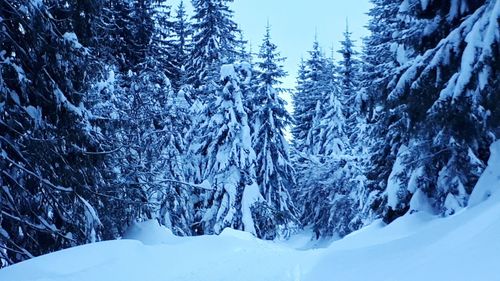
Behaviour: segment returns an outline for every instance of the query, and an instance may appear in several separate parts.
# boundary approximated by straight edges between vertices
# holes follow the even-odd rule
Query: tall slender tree
[[[192,27],[193,27],[193,46],[188,68],[188,82],[196,88],[203,85],[208,86],[218,81],[219,70],[222,64],[233,62],[237,55],[238,38],[237,40],[238,29],[236,23],[232,20],[233,14],[229,6],[232,0],[193,0],[194,12]]]
[[[320,51],[313,51],[307,65],[304,84],[306,91],[314,97],[315,105],[309,100],[309,116],[313,115],[312,121],[302,153],[295,162],[298,173],[297,181],[298,191],[295,195],[297,202],[304,202],[301,212],[301,219],[304,225],[312,228],[318,237],[344,236],[362,226],[362,219],[359,208],[363,203],[364,182],[363,172],[358,162],[350,135],[355,130],[349,129],[349,120],[355,126],[357,119],[355,104],[346,97],[356,95],[352,43],[347,32],[347,38],[344,42],[342,67],[338,73],[332,58],[327,60]]]
[[[373,6],[368,13],[370,17],[367,27],[370,31],[370,36],[363,39],[363,51],[361,54],[362,61],[360,73],[360,86],[361,94],[365,96],[363,105],[361,103],[361,110],[363,114],[370,123],[376,122],[385,104],[384,101],[388,91],[387,87],[391,78],[397,70],[400,65],[396,58],[395,41],[392,35],[402,23],[398,19],[398,13],[401,0],[371,0]]]
[[[310,56],[299,73],[299,83],[297,91],[294,95],[294,102],[295,108],[293,117],[295,122],[292,132],[297,150],[308,153],[313,153],[314,147],[318,137],[317,127],[324,112],[323,104],[326,99],[329,85],[325,78],[325,74],[327,71],[326,60],[316,37],[313,44],[313,48],[309,53]]]
[[[340,62],[339,72],[340,86],[343,97],[342,99],[345,106],[345,111],[344,113],[348,119],[360,109],[364,98],[360,95],[359,86],[359,73],[360,63],[357,57],[358,53],[355,49],[354,42],[351,38],[352,34],[349,30],[348,24],[346,22],[346,29],[344,33],[344,40],[340,42],[341,44],[341,49],[337,52],[342,55],[342,59]]]
[[[192,31],[188,16],[185,8],[184,1],[181,1],[177,7],[176,14],[173,23],[173,35],[175,36],[174,43],[174,54],[173,63],[176,67],[177,72],[175,76],[171,79],[174,89],[179,89],[182,85],[186,85],[188,82],[188,77],[187,70],[189,55],[191,51],[191,41]]]
[[[205,109],[205,113],[209,116],[200,126],[191,145],[192,152],[197,155],[201,155],[202,159],[198,165],[199,173],[203,179],[202,186],[209,190],[199,194],[200,200],[197,204],[198,212],[195,218],[194,233],[201,234],[219,233],[226,227],[250,232],[256,234],[254,207],[263,200],[256,183],[255,164],[255,153],[252,147],[250,131],[247,114],[243,104],[241,87],[245,85],[250,77],[251,71],[247,64],[237,65],[222,65],[220,73],[220,83],[215,97]]]
[[[402,44],[404,40],[402,36],[396,37],[392,34],[398,34],[402,30],[406,29],[410,21],[407,16],[399,12],[401,1],[397,0],[372,0],[373,7],[369,13],[370,17],[368,28],[372,34],[364,40],[363,59],[361,79],[361,93],[366,96],[366,103],[362,110],[368,124],[367,136],[366,140],[369,144],[369,161],[367,161],[367,188],[370,194],[371,202],[366,204],[373,207],[365,209],[366,215],[373,218],[379,216],[383,211],[383,197],[379,195],[386,189],[390,174],[400,148],[405,142],[407,138],[408,127],[407,116],[404,105],[397,106],[389,102],[387,98],[394,87],[394,78],[399,69],[414,54],[406,51]]]
[[[285,102],[278,94],[283,90],[278,87],[281,83],[280,79],[286,76],[282,64],[285,59],[281,57],[275,44],[271,40],[269,23],[260,48],[256,64],[258,71],[256,77],[256,92],[252,101],[255,109],[252,115],[252,136],[253,146],[257,156],[256,160],[257,182],[266,204],[262,206],[256,219],[258,226],[257,232],[259,237],[272,239],[278,236],[284,236],[297,222],[294,206],[288,191],[294,186],[294,177],[292,165],[290,160],[287,141],[284,136],[285,129],[290,123],[291,118],[285,108]]]

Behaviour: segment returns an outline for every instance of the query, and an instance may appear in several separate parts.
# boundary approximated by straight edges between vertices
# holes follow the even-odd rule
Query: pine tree
[[[298,90],[294,95],[294,116],[295,125],[292,130],[294,138],[295,148],[299,151],[309,153],[313,153],[314,147],[318,140],[318,132],[317,128],[324,113],[324,109],[322,106],[326,100],[329,85],[329,81],[325,81],[325,73],[327,72],[326,61],[316,38],[313,44],[313,48],[309,53],[310,57],[305,63],[304,69],[299,74],[299,79]]]
[[[341,91],[343,96],[342,100],[345,106],[345,114],[348,119],[351,119],[351,115],[355,114],[360,111],[364,98],[360,96],[359,85],[359,71],[360,63],[357,57],[358,53],[354,48],[354,42],[351,38],[352,32],[349,31],[348,25],[346,25],[346,29],[344,33],[344,39],[341,43],[341,49],[337,52],[342,55],[342,59],[340,63],[339,74]]]
[[[126,159],[130,160],[126,169],[128,181],[132,188],[137,184],[143,190],[146,202],[156,205],[150,207],[152,213],[147,215],[153,217],[159,217],[161,222],[172,229],[174,233],[185,235],[190,234],[190,228],[192,209],[189,202],[189,187],[176,183],[184,181],[185,173],[183,166],[185,160],[183,156],[186,151],[186,145],[183,135],[189,124],[189,119],[187,115],[186,101],[174,94],[169,81],[162,73],[160,69],[156,69],[150,66],[133,78],[131,87],[128,91],[130,103],[129,119],[126,125],[129,131],[127,142],[129,149],[126,153]]]
[[[179,89],[182,85],[186,85],[188,82],[187,72],[186,68],[188,65],[188,61],[189,55],[191,51],[191,38],[192,34],[191,25],[188,18],[183,1],[181,1],[177,7],[176,14],[175,18],[173,22],[173,33],[175,37],[174,44],[174,50],[175,50],[172,64],[176,66],[176,72],[175,76],[171,78],[172,83],[175,89]]]
[[[162,139],[162,148],[156,169],[160,176],[157,181],[164,184],[156,191],[158,196],[157,201],[160,202],[160,209],[158,215],[161,223],[171,229],[175,234],[182,235],[192,235],[192,224],[194,220],[194,209],[192,199],[193,191],[193,187],[175,181],[184,182],[189,182],[188,176],[189,172],[187,167],[188,161],[186,158],[188,150],[187,143],[185,136],[190,125],[189,110],[189,104],[182,91],[174,95],[172,91],[167,99],[166,108],[161,109],[164,113],[165,118],[162,123],[164,133],[160,136]]]
[[[293,100],[293,105],[294,109],[293,116],[293,121],[294,123],[292,128],[293,142],[293,147],[298,151],[303,150],[305,137],[307,136],[307,123],[303,122],[305,118],[304,118],[307,111],[306,105],[307,103],[307,97],[305,93],[306,89],[306,63],[302,57],[297,76],[297,86],[292,96]]]
[[[368,125],[366,132],[370,158],[366,163],[367,189],[371,202],[366,203],[370,206],[364,210],[366,216],[373,218],[379,216],[383,209],[383,199],[380,195],[386,188],[390,179],[396,179],[391,174],[393,166],[397,161],[399,151],[405,151],[405,143],[409,137],[408,116],[405,105],[401,103],[397,104],[387,99],[394,86],[394,81],[400,66],[407,64],[417,53],[409,46],[404,44],[409,38],[410,33],[406,31],[410,26],[420,26],[418,22],[409,17],[405,8],[399,0],[373,0],[373,7],[369,13],[371,17],[368,27],[372,34],[364,40],[363,61],[361,79],[361,90],[366,102],[362,108],[362,113],[366,118]],[[401,214],[407,211],[403,208]]]
[[[363,61],[361,75],[361,90],[366,99],[361,112],[368,124],[366,134],[365,142],[369,148],[369,159],[367,163],[367,192],[371,194],[372,202],[366,205],[373,205],[365,210],[365,215],[373,218],[379,215],[382,211],[380,207],[381,201],[379,194],[385,190],[390,173],[400,147],[404,141],[406,129],[406,116],[403,111],[403,107],[396,108],[386,100],[392,88],[392,80],[398,69],[407,57],[404,53],[404,48],[398,46],[400,39],[392,37],[400,29],[407,25],[398,14],[401,1],[397,0],[372,0],[373,8],[369,12],[370,18],[368,28],[371,32],[370,36],[364,39],[364,47],[362,55]],[[400,62],[397,55],[398,51],[403,54],[399,56]],[[393,126],[388,126],[390,121]]]
[[[103,13],[105,1],[99,0],[79,1],[74,0],[70,1],[66,1],[68,5],[65,7],[71,10],[71,24],[78,39],[81,44],[88,47],[96,47],[99,37],[99,33],[98,31],[102,23]]]
[[[287,141],[284,136],[284,130],[290,123],[291,118],[285,108],[285,101],[279,96],[281,80],[286,74],[281,63],[285,60],[280,55],[275,44],[271,40],[269,23],[266,28],[266,32],[258,56],[256,82],[257,86],[255,95],[252,101],[255,109],[252,115],[252,133],[253,147],[256,153],[256,160],[257,182],[266,204],[261,206],[256,216],[257,234],[260,238],[273,239],[277,236],[285,236],[290,229],[295,227],[297,221],[294,207],[288,190],[294,185],[294,176],[289,154]]]
[[[319,155],[332,156],[346,154],[350,145],[347,135],[346,121],[344,114],[344,107],[340,99],[340,93],[338,90],[330,93],[328,102],[325,107],[326,108],[326,112],[320,121],[319,128],[320,132],[316,150]]]
[[[107,3],[106,16],[110,20],[104,28],[111,28],[105,30],[105,40],[102,44],[109,47],[109,51],[118,64],[122,73],[125,73],[130,70],[135,71],[134,67],[141,64],[150,50],[150,42],[155,31],[155,17],[153,0],[121,0],[117,1],[110,1]]]
[[[144,49],[143,56],[135,57],[134,64],[125,69],[118,68],[117,72],[111,67],[112,76],[104,84],[95,98],[93,110],[99,112],[107,120],[106,137],[114,142],[113,146],[119,148],[114,154],[111,160],[115,177],[113,184],[123,200],[130,205],[122,215],[114,235],[121,235],[127,226],[136,220],[156,218],[175,233],[181,235],[191,235],[192,212],[190,187],[184,183],[187,169],[184,156],[187,150],[184,135],[191,123],[186,114],[189,106],[183,91],[176,95],[168,76],[177,76],[178,69],[172,59],[177,57],[177,43],[171,39],[173,27],[169,17],[169,7],[163,2],[143,2],[148,9],[143,21],[130,21],[139,26],[127,26],[132,30],[148,29],[150,38],[143,38],[142,45],[130,47]],[[130,7],[132,16],[142,14],[136,10],[140,5]],[[133,42],[134,39],[122,38],[123,42]],[[146,23],[146,27],[140,26]]]
[[[222,64],[233,62],[237,55],[236,49],[238,45],[237,35],[238,31],[237,25],[232,19],[233,13],[228,6],[233,0],[193,0],[194,12],[193,21],[193,45],[188,68],[188,82],[196,88],[198,88],[203,85],[207,86],[218,81],[219,70]]]
[[[251,48],[251,44],[246,40],[245,39],[243,32],[240,30],[238,33],[238,44],[236,50],[237,55],[236,60],[241,61],[247,62],[251,64],[253,63],[253,56]]]
[[[301,219],[304,224],[312,229],[316,234],[317,238],[322,237],[343,236],[363,226],[363,220],[359,209],[363,204],[364,181],[363,172],[356,155],[355,145],[349,137],[353,130],[349,128],[349,120],[345,116],[350,112],[354,112],[352,103],[345,103],[346,99],[345,90],[342,83],[346,80],[341,73],[336,73],[337,69],[332,59],[324,59],[323,67],[315,87],[310,87],[319,91],[321,99],[317,102],[314,120],[310,135],[314,136],[310,144],[312,148],[309,156],[305,156],[302,163],[298,163],[298,185],[301,191],[297,196],[297,202],[304,202]],[[351,117],[354,121],[356,115],[352,113]]]
[[[0,72],[0,97],[1,111],[0,164],[2,189],[0,193],[1,208],[0,223],[0,265],[8,264],[67,247],[95,241],[102,237],[102,223],[97,211],[99,206],[109,206],[109,199],[100,189],[106,186],[105,157],[101,150],[102,139],[97,128],[90,125],[91,113],[85,108],[84,97],[89,91],[89,84],[94,81],[92,75],[89,50],[79,42],[71,23],[72,10],[57,1],[1,1],[0,6],[0,17],[11,20],[1,21]]]
[[[365,175],[367,149],[365,145],[366,137],[366,125],[363,110],[366,99],[360,90],[360,65],[348,28],[344,34],[345,38],[342,42],[340,67],[336,67],[332,59],[326,59],[317,46],[314,48],[299,80],[299,88],[309,100],[296,99],[295,105],[299,107],[297,119],[301,119],[302,108],[308,108],[307,113],[309,126],[306,141],[300,141],[302,150],[296,154],[294,161],[297,172],[297,190],[294,194],[296,202],[304,202],[301,211],[301,220],[304,225],[312,228],[318,237],[343,236],[358,229],[375,216],[370,213],[372,200]],[[295,128],[296,132],[305,125],[302,124]]]
[[[423,208],[422,202],[432,207],[437,214],[452,214],[467,204],[468,196],[482,171],[488,156],[486,150],[494,137],[495,127],[491,127],[486,111],[497,89],[485,86],[488,84],[498,86],[491,80],[496,74],[495,66],[498,55],[498,36],[497,19],[491,20],[498,6],[497,1],[458,1],[450,5],[440,5],[423,1],[404,1],[399,10],[400,15],[413,24],[402,28],[397,39],[402,45],[398,50],[396,56],[400,62],[404,52],[406,62],[397,74],[387,101],[389,111],[405,118],[386,117],[390,136],[400,144],[395,162],[394,167],[385,170],[389,175],[384,200],[387,200],[384,216],[388,222],[410,210],[417,211]],[[478,40],[472,38],[484,38]]]
[[[250,68],[246,63],[242,65],[224,65],[221,69],[221,80],[215,97],[205,109],[207,118],[199,127],[197,137],[191,144],[192,153],[204,157],[198,167],[203,180],[201,186],[207,187],[209,190],[200,194],[200,201],[197,205],[199,211],[196,217],[194,233],[199,234],[219,233],[226,227],[247,231],[256,234],[255,216],[253,211],[256,204],[263,201],[259,188],[255,181],[255,153],[251,144],[249,125],[241,94],[241,88],[251,75]]]
[[[168,1],[152,1],[147,4],[149,8],[148,14],[153,23],[151,31],[150,40],[146,46],[147,48],[147,57],[152,58],[158,63],[162,65],[161,70],[171,82],[173,84],[177,85],[180,73],[179,74],[180,68],[177,63],[177,57],[176,36],[174,28],[174,23],[171,16],[171,7],[168,3]]]
[[[394,48],[397,44],[393,38],[393,34],[401,24],[398,19],[398,12],[401,0],[371,0],[373,7],[369,12],[370,19],[367,27],[371,32],[370,36],[364,38],[363,43],[362,62],[360,74],[360,89],[365,97],[364,102],[361,107],[362,113],[370,123],[376,122],[381,114],[385,103],[383,102],[388,93],[387,87],[391,79],[399,66]]]
[[[346,136],[346,123],[342,95],[336,71],[337,70],[332,54],[332,58],[324,58],[324,67],[320,74],[321,75],[319,81],[321,93],[321,100],[317,103],[315,120],[313,128],[313,134],[315,135],[312,153],[316,155],[331,156],[344,154],[348,145]]]

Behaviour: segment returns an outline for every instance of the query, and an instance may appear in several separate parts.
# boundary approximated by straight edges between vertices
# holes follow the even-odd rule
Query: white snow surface
[[[145,245],[173,244],[179,242],[182,238],[174,235],[171,230],[165,227],[160,225],[157,220],[151,220],[140,223],[135,223],[129,227],[123,236],[123,239],[127,239],[140,241]]]
[[[242,220],[244,227],[245,231],[251,233],[255,234],[256,232],[255,227],[255,223],[252,216],[252,212],[251,208],[255,205],[254,204],[260,201],[265,201],[260,193],[259,186],[255,183],[250,184],[252,185],[247,185],[244,190],[242,200]]]
[[[266,281],[328,281],[332,280],[351,281],[400,281],[443,280],[464,281],[477,280],[500,281],[500,192],[500,141],[492,145],[492,155],[487,169],[481,178],[470,200],[471,205],[451,217],[439,218],[423,211],[408,214],[387,225],[380,221],[376,221],[370,225],[322,248],[315,248],[306,234],[300,234],[285,242],[258,240],[250,233],[226,229],[219,236],[176,237],[167,229],[158,225],[154,220],[135,225],[127,232],[126,239],[96,243],[64,250],[32,259],[0,270],[0,280],[19,281],[33,280],[56,281],[62,280],[73,281],[143,280],[154,281],[172,280],[207,281]]]
[[[404,184],[402,184],[400,178],[401,174],[404,173],[405,168],[402,163],[403,163],[403,158],[407,155],[408,149],[405,145],[402,145],[399,150],[397,156],[395,163],[391,172],[389,176],[386,191],[388,201],[387,205],[395,210],[399,203],[401,198],[400,194],[404,188]]]
[[[79,49],[84,47],[79,43],[79,42],[76,34],[72,32],[67,32],[63,34],[63,37],[65,41],[69,42],[74,46],[72,47]]]
[[[349,280],[370,281],[465,280],[500,280],[498,269],[500,262],[500,200],[499,196],[491,196],[487,201],[451,217],[439,219],[423,212],[408,215],[387,226],[379,221],[338,241],[323,249],[297,250],[283,243],[262,241],[255,238],[249,233],[226,229],[218,236],[185,237],[165,238],[166,243],[147,245],[138,240],[121,240],[96,243],[69,249],[43,256],[0,270],[0,280],[20,281],[25,280],[43,280],[47,281],[64,280],[72,281],[129,280],[192,280],[208,281],[259,280],[288,280],[292,281]]]
[[[220,75],[220,80],[223,80],[227,78],[237,79],[238,77],[237,75],[233,64],[226,64],[221,66]]]
[[[492,196],[496,192],[497,194],[500,190],[500,141],[496,141],[498,142],[493,143],[490,150],[491,150],[490,158],[488,162],[488,166],[483,173],[478,182],[476,187],[473,191],[470,197],[468,202],[469,206],[475,206]]]

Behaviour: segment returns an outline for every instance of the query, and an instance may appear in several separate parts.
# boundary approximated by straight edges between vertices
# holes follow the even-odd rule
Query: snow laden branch
[[[130,181],[124,182],[121,184],[132,185],[141,185],[148,186],[161,185],[167,183],[178,184],[185,187],[190,187],[194,189],[204,190],[208,190],[209,191],[213,190],[208,182],[204,182],[200,184],[196,184],[182,181],[173,179],[160,179],[162,180],[152,181],[143,181],[139,182],[135,181]],[[189,191],[190,189],[185,188]]]
[[[192,188],[204,190],[213,190],[207,182],[202,182],[204,183],[198,184],[190,183],[172,179],[164,179],[157,182],[158,183],[170,183],[179,184],[182,186],[190,187]]]
[[[56,190],[66,192],[72,192],[73,190],[72,188],[64,187],[56,185],[45,179],[39,175],[31,171],[19,164],[14,161],[5,155],[4,154],[4,159],[13,165],[30,175],[40,180],[40,182]]]

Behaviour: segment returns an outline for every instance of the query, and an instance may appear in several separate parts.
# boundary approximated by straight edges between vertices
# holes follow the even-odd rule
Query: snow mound
[[[133,223],[127,230],[123,236],[122,239],[138,240],[147,245],[170,244],[179,242],[180,237],[175,236],[170,229],[160,225],[157,220],[150,220],[138,223]]]
[[[139,241],[125,240],[107,241],[84,245],[63,250],[10,266],[4,269],[0,270],[0,280],[5,281],[28,281],[35,280],[39,281],[66,280],[82,280],[135,280],[133,279],[114,279],[112,273],[105,277],[106,273],[101,270],[111,263],[114,264],[110,270],[111,271],[117,270],[116,265],[116,261],[123,259],[129,259],[133,260],[131,253],[140,252],[144,246]],[[86,277],[77,277],[82,275]]]
[[[183,281],[252,281],[261,280],[284,281],[328,281],[332,280],[353,281],[400,281],[443,280],[464,281],[477,280],[500,281],[498,266],[500,262],[500,197],[498,193],[500,178],[500,141],[491,147],[492,152],[488,167],[478,183],[470,201],[471,206],[452,216],[443,218],[424,212],[408,214],[387,225],[380,220],[331,244],[325,249],[304,249],[298,246],[305,244],[307,235],[298,237],[288,242],[262,241],[245,232],[225,228],[219,236],[176,237],[167,229],[158,225],[155,220],[134,224],[123,238],[135,240],[120,240],[96,243],[64,250],[32,259],[0,270],[0,280],[19,281],[39,280],[50,281],[106,281],[110,280],[131,281],[141,280],[156,281],[168,280]]]
[[[145,245],[135,240],[123,240],[103,242],[72,248],[32,259],[0,270],[0,280],[19,281],[37,280],[52,281],[66,280],[77,281],[106,281],[110,280],[131,281],[141,280],[156,281],[164,280],[187,281],[252,281],[261,280],[284,281],[327,281],[331,280],[354,281],[395,281],[448,280],[459,281],[482,280],[499,281],[498,266],[500,262],[500,240],[497,235],[500,231],[500,200],[487,200],[472,208],[468,208],[457,214],[444,219],[421,212],[407,215],[387,226],[380,221],[331,244],[325,249],[306,249],[298,250],[280,243],[259,240],[244,232],[226,229],[218,236],[178,237],[169,244]],[[172,238],[169,234],[151,221],[139,225],[130,236],[136,239],[142,239],[160,234]]]
[[[236,238],[236,239],[248,241],[257,240],[257,238],[252,235],[252,234],[248,232],[240,231],[229,228],[225,228],[219,235],[219,236],[224,237],[229,237]]]
[[[233,64],[226,64],[221,66],[220,75],[220,79],[221,81],[226,79],[228,78],[237,79],[237,75]]]
[[[493,143],[490,149],[491,152],[489,161],[488,166],[478,181],[478,182],[469,199],[469,206],[472,207],[477,205],[490,197],[496,193],[500,190],[500,141],[496,141],[498,142]]]

